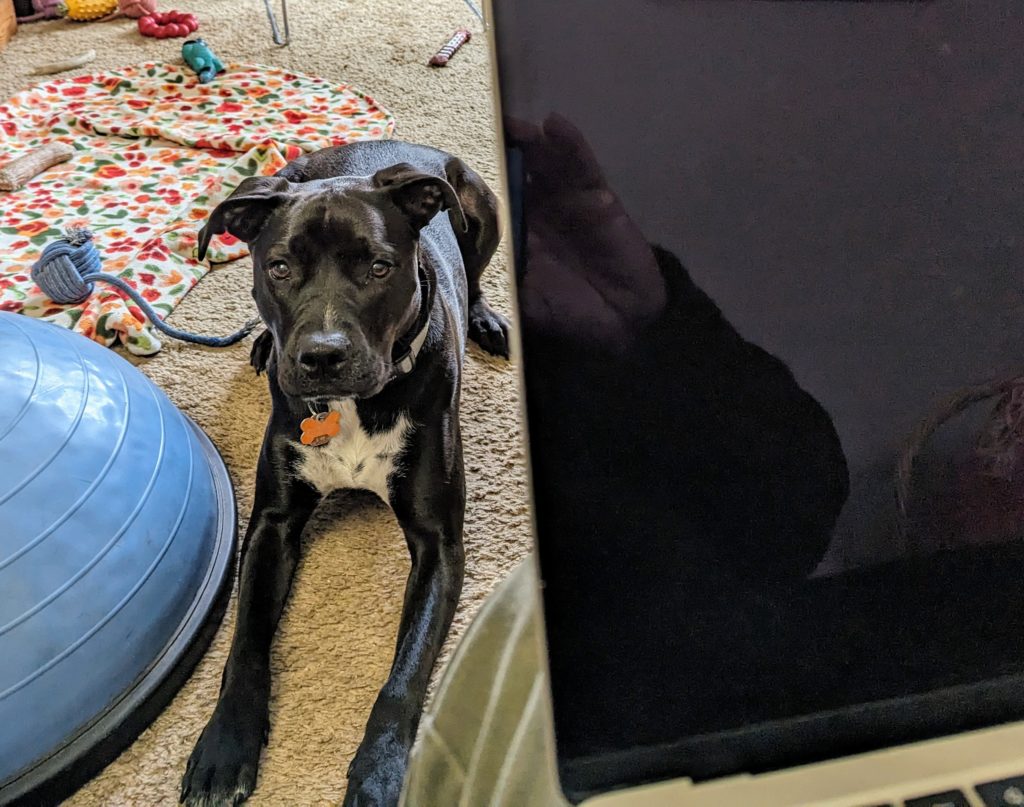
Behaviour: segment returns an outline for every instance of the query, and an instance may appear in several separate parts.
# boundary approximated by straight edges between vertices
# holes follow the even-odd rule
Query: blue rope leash
[[[150,304],[123,279],[103,272],[100,254],[92,242],[93,235],[89,230],[69,228],[65,237],[48,245],[31,270],[32,278],[49,298],[59,304],[74,304],[84,302],[92,292],[95,282],[103,282],[120,290],[139,306],[154,327],[168,336],[186,342],[212,347],[225,347],[235,344],[249,334],[259,323],[258,319],[251,320],[235,333],[221,337],[198,335],[174,327],[164,322]]]

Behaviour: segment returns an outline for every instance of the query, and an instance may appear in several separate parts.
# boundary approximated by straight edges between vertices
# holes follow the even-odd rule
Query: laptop
[[[494,44],[514,253],[527,431],[559,780],[568,800],[596,807],[675,805],[986,807],[1024,804],[1024,390],[1024,6],[1010,0],[925,0],[921,2],[778,2],[771,0],[494,0],[488,12]]]

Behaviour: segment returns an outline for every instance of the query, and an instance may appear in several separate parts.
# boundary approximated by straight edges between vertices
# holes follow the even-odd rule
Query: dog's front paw
[[[408,761],[409,743],[403,742],[395,731],[384,731],[372,737],[367,736],[359,748],[348,769],[348,783],[343,807],[397,807]]]
[[[244,717],[236,710],[219,703],[213,716],[200,737],[190,757],[182,782],[180,801],[188,807],[220,807],[224,805],[237,805],[245,801],[255,788],[260,752],[266,733],[265,720],[262,725],[251,717]]]
[[[507,318],[493,310],[482,297],[471,305],[469,313],[469,337],[488,353],[506,358],[510,356],[509,340],[510,324]]]

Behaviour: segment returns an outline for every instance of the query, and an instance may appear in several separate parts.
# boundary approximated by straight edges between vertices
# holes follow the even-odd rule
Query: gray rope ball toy
[[[123,279],[102,272],[102,259],[92,240],[94,235],[88,229],[68,228],[64,237],[46,246],[37,262],[32,266],[31,275],[34,281],[47,296],[56,303],[70,305],[84,302],[92,293],[96,282],[102,282],[121,290],[142,310],[153,326],[166,335],[182,341],[212,347],[226,347],[237,343],[251,332],[259,323],[258,319],[251,320],[235,333],[221,337],[198,335],[168,325],[142,296]]]

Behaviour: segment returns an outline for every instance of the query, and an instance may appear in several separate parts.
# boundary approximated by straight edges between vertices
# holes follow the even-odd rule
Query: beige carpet
[[[343,793],[345,768],[357,745],[372,701],[389,668],[408,561],[403,539],[387,508],[371,497],[355,496],[328,504],[306,540],[306,554],[275,643],[272,729],[252,804],[306,805],[338,803]],[[162,0],[160,7],[199,11],[203,35],[221,59],[271,64],[351,83],[373,95],[396,115],[399,137],[444,148],[462,156],[492,184],[498,181],[486,36],[476,36],[444,70],[427,69],[425,61],[459,24],[481,30],[462,0],[336,0],[327,3],[290,0],[293,44],[284,50],[273,46],[261,0]],[[464,595],[452,637],[456,639],[486,594],[529,549],[522,448],[519,441],[515,370],[471,348],[464,381],[462,413],[469,492],[466,532],[468,567]],[[206,430],[222,452],[235,483],[243,529],[251,502],[253,475],[268,404],[264,381],[255,377],[247,365],[249,340],[229,350],[213,351],[169,342],[159,355],[136,363]],[[165,805],[175,803],[185,761],[213,707],[234,621],[233,606],[204,661],[168,708],[131,748],[68,802],[74,805]],[[0,55],[0,95],[5,97],[31,83],[32,66],[93,47],[101,54],[93,67],[110,68],[152,59],[177,60],[181,40],[142,39],[128,21],[99,23],[40,23],[24,26]],[[175,324],[210,333],[229,333],[254,312],[245,261],[214,271],[190,294],[171,319]],[[504,252],[500,254],[485,278],[490,298],[500,310],[509,311]]]

